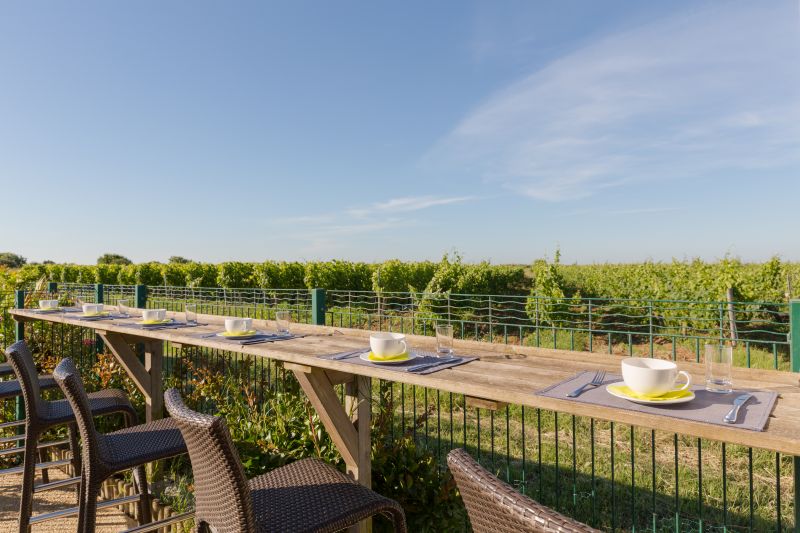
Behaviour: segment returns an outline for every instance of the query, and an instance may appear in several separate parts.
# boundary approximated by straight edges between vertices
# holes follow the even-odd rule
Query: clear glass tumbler
[[[188,325],[197,325],[197,304],[187,303],[185,306],[185,320]]]
[[[437,355],[440,357],[452,357],[453,351],[453,326],[449,324],[437,324],[436,329]]]
[[[276,312],[276,322],[277,332],[280,334],[290,334],[291,312],[287,310],[280,310]]]
[[[130,305],[129,300],[125,299],[119,299],[117,303],[118,314],[123,317],[130,317]]]
[[[705,351],[706,375],[706,390],[711,392],[724,393],[731,393],[732,387],[733,347],[720,344],[705,344]]]

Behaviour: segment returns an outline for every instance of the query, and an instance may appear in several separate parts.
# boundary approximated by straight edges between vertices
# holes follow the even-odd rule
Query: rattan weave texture
[[[477,533],[520,533],[524,532],[567,533],[589,533],[598,531],[588,526],[571,519],[525,496],[484,469],[465,451],[459,448],[451,451],[447,458],[449,468],[455,478],[467,510],[473,531]]]
[[[90,406],[90,398],[85,391],[78,371],[71,359],[63,359],[52,374],[75,412],[76,421],[82,440],[82,455],[83,461],[79,517],[79,533],[94,533],[98,497],[102,483],[114,473],[132,468],[135,485],[142,498],[138,501],[140,524],[150,522],[150,499],[144,464],[184,453],[186,449],[179,431],[171,420],[157,420],[149,423],[133,426],[104,435],[96,431]]]
[[[396,532],[406,532],[404,513],[398,503],[358,484],[346,475],[318,459],[306,459],[279,468],[247,482],[224,419],[195,412],[185,406],[177,390],[171,388],[165,395],[165,404],[170,414],[177,422],[186,440],[194,475],[196,505],[195,519],[200,531],[211,530],[221,533],[279,532],[284,533],[327,532],[338,531],[376,514],[384,514],[392,520]]]
[[[27,533],[29,521],[31,515],[36,461],[39,438],[45,431],[53,427],[68,424],[73,467],[75,472],[81,472],[81,455],[78,447],[74,413],[66,400],[48,401],[42,398],[40,384],[32,354],[24,341],[19,341],[6,348],[6,357],[16,375],[21,388],[26,412],[25,429],[25,448],[23,466],[23,479],[20,502],[19,529],[20,533]],[[122,412],[128,424],[136,420],[136,412],[123,392],[110,389],[94,393],[86,402],[86,407],[89,417]]]

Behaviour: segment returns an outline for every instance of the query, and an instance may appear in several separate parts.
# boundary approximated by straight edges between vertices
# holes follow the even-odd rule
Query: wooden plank
[[[354,365],[345,361],[321,360],[320,355],[366,347],[370,331],[293,324],[293,331],[308,336],[288,341],[236,347],[212,338],[198,338],[198,334],[222,330],[223,318],[203,314],[199,320],[210,325],[188,329],[148,331],[135,330],[119,325],[122,321],[85,322],[63,315],[39,315],[26,310],[10,310],[15,319],[42,320],[105,331],[107,338],[161,340],[188,346],[199,346],[269,358],[323,371],[328,384],[356,375],[427,387],[503,404],[507,403],[545,409],[687,435],[755,447],[800,456],[800,408],[800,374],[768,370],[737,368],[732,372],[736,387],[776,391],[780,396],[767,428],[761,433],[709,424],[679,420],[665,416],[645,416],[636,412],[537,396],[536,391],[584,370],[604,370],[619,374],[621,356],[456,340],[456,352],[481,357],[478,361],[426,375],[395,372],[384,368]],[[126,370],[140,389],[150,390],[147,374],[131,363]],[[415,349],[432,350],[435,346],[434,338],[408,335],[407,340]],[[699,384],[704,374],[703,364],[680,362],[681,369],[689,371]],[[271,321],[255,320],[255,327],[263,329],[275,327]]]
[[[145,350],[145,362],[144,367],[150,377],[150,389],[148,397],[146,400],[146,418],[147,422],[159,419],[163,417],[163,392],[162,377],[163,353],[163,341],[150,341],[144,344]]]
[[[345,461],[348,470],[352,468],[357,469],[359,461],[358,454],[358,434],[349,417],[339,400],[332,385],[323,371],[316,369],[311,374],[295,370],[294,374],[306,394]]]
[[[356,376],[355,380],[348,382],[345,387],[345,409],[350,415],[353,424],[358,434],[357,464],[354,468],[348,467],[348,472],[364,486],[371,487],[371,379],[363,376]],[[372,533],[372,519],[367,519],[348,529],[348,533]]]
[[[151,384],[150,375],[131,348],[126,339],[116,333],[112,332],[102,331],[99,334],[112,353],[140,391],[146,398],[150,395],[151,389]]]
[[[498,411],[508,405],[507,403],[503,402],[470,396],[466,396],[465,400],[467,407],[478,408],[494,411]]]

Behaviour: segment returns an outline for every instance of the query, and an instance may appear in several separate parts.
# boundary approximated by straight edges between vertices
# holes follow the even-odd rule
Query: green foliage
[[[162,265],[161,270],[162,270],[163,284],[167,286],[178,286],[176,287],[186,286],[187,282],[187,278],[186,263],[176,262],[170,261],[168,264]]]
[[[118,277],[121,269],[121,265],[115,264],[102,264],[97,266],[96,271],[96,276],[97,282],[110,285],[118,283]]]
[[[220,287],[227,288],[246,288],[255,286],[254,273],[254,267],[252,263],[234,262],[226,262],[219,265],[217,281]]]
[[[434,274],[436,265],[430,261],[418,262],[405,262],[394,258],[376,266],[372,275],[372,290],[379,293],[394,292],[417,292],[423,290],[430,282]]]
[[[130,260],[124,256],[120,254],[110,253],[106,253],[101,256],[96,260],[98,265],[104,264],[127,265],[133,264]]]
[[[162,264],[155,262],[151,262],[149,263],[144,263],[136,265],[136,284],[139,284],[155,286],[163,284],[163,276],[161,270]]]
[[[173,263],[180,264],[186,264],[192,262],[192,261],[183,257],[179,256],[172,256],[168,259],[168,263],[173,264]]]
[[[27,260],[23,257],[17,254],[9,252],[2,252],[0,255],[0,266],[8,268],[19,268],[26,264]]]
[[[560,325],[568,318],[569,306],[562,287],[564,282],[559,271],[558,256],[555,263],[549,263],[545,260],[538,260],[532,265],[533,281],[530,296],[526,304],[526,310],[528,315],[535,324]]]
[[[304,280],[306,288],[326,288],[335,287],[339,290],[364,291],[372,290],[372,266],[365,263],[335,260],[327,262],[310,262],[306,264]]]
[[[184,266],[186,285],[192,287],[217,287],[217,268],[215,265],[193,262]]]

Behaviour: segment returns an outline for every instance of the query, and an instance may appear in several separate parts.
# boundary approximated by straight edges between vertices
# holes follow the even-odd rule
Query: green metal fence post
[[[316,288],[311,290],[312,302],[312,315],[311,319],[313,325],[325,325],[326,321],[326,289]]]
[[[789,337],[791,370],[794,372],[800,372],[800,300],[791,300],[789,305],[790,319]],[[795,456],[793,459],[794,467],[794,507],[795,531],[800,531],[800,457]]]
[[[25,409],[23,400],[21,396],[17,396],[15,406],[16,420],[21,420],[25,419]],[[15,290],[15,308],[20,309],[25,307],[25,290]],[[15,337],[16,341],[20,341],[24,340],[24,323],[16,320],[15,325]],[[17,428],[17,433],[20,434],[24,431],[23,427]],[[18,441],[17,446],[24,446],[24,441]]]
[[[104,303],[104,285],[101,283],[95,283],[95,303]],[[102,340],[99,335],[95,335],[95,352],[98,354],[102,353],[104,349],[104,344]]]
[[[142,309],[146,307],[147,297],[147,285],[135,285],[135,303],[136,307]]]
[[[141,309],[146,308],[147,300],[147,286],[139,284],[135,286],[134,298],[135,302],[135,307]],[[143,362],[144,360],[144,343],[137,343],[134,348],[136,353]]]
[[[54,282],[50,281],[52,282],[48,282],[47,288],[47,292],[51,294],[58,292],[58,282]]]

